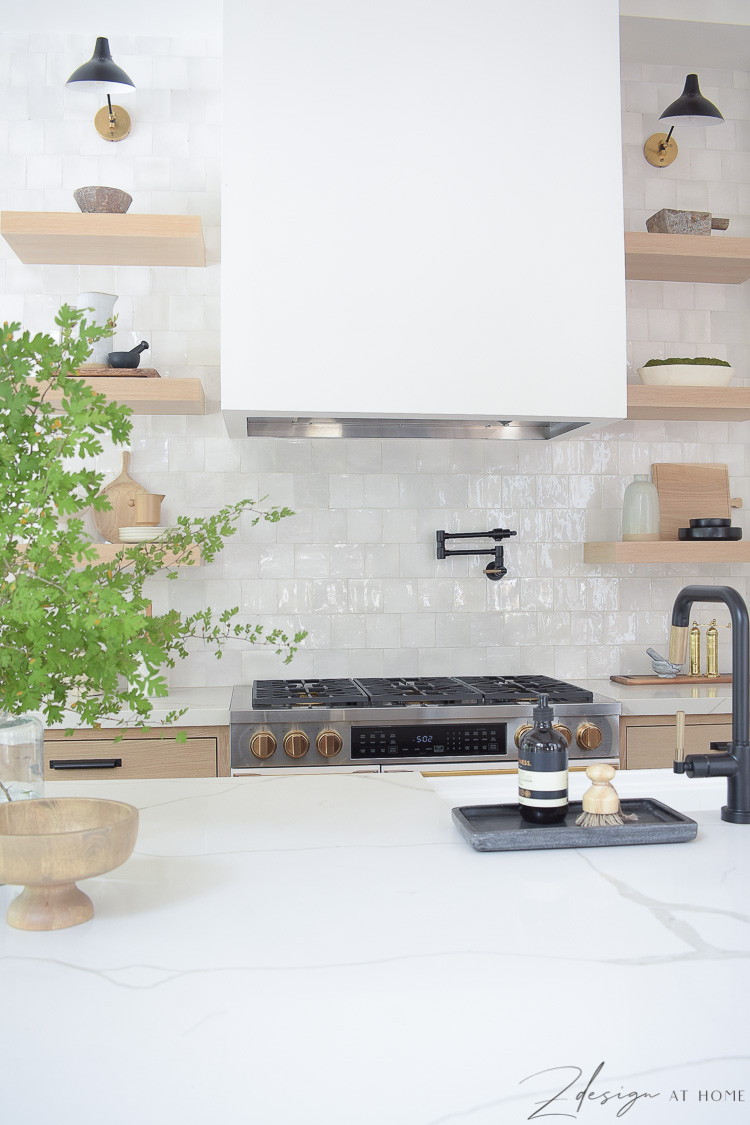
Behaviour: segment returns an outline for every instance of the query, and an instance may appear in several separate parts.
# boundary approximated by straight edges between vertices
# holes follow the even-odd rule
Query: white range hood
[[[626,414],[625,315],[617,0],[512,0],[273,0],[225,0],[222,244],[222,408],[230,435],[339,436],[551,437],[601,426]]]

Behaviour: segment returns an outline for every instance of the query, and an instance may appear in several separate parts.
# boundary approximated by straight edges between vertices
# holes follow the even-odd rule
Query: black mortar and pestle
[[[137,368],[139,365],[141,352],[149,348],[149,344],[145,341],[141,341],[141,343],[129,351],[117,351],[109,353],[107,358],[110,367],[123,369],[130,368]]]

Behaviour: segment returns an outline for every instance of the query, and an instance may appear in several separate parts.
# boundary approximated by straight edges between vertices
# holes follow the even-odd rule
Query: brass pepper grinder
[[[696,677],[701,675],[701,639],[700,628],[697,622],[693,620],[689,635],[689,676]]]
[[[707,668],[706,675],[710,678],[717,678],[719,675],[718,658],[718,629],[716,619],[712,619],[707,630]],[[721,627],[731,628],[731,624]]]

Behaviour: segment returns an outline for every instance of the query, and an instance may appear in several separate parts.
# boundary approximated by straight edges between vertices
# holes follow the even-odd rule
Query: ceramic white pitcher
[[[86,312],[86,321],[103,327],[113,316],[113,309],[118,295],[99,292],[85,292],[79,294],[76,301],[76,308],[81,309],[93,309],[93,312]],[[93,343],[91,354],[86,363],[108,365],[107,357],[109,352],[113,350],[112,336],[108,336]]]

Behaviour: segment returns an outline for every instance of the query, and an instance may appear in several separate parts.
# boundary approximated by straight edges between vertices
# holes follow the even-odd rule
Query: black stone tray
[[[626,821],[622,826],[580,827],[574,823],[582,810],[581,802],[570,802],[565,822],[555,825],[533,825],[522,819],[517,804],[463,806],[452,810],[453,819],[460,831],[476,851],[488,851],[576,848],[683,842],[694,839],[697,833],[696,822],[654,798],[622,799],[621,806],[624,813],[637,813],[638,821]]]

